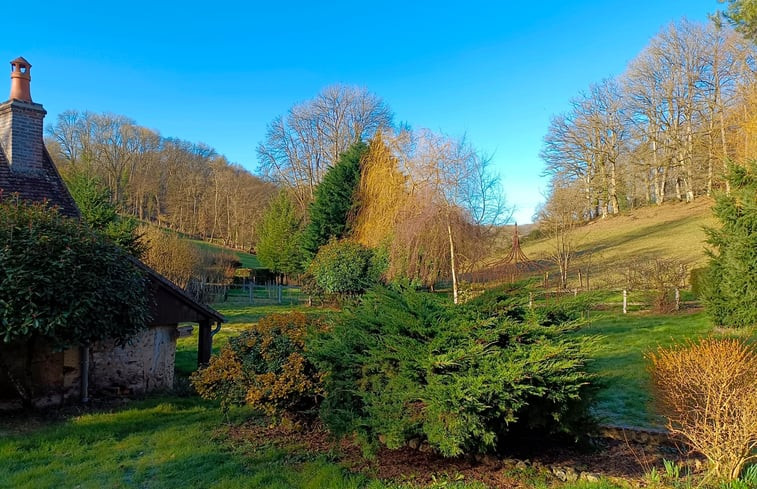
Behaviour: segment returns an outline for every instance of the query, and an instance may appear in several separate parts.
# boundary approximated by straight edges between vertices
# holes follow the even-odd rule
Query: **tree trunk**
[[[449,240],[450,252],[451,268],[451,272],[453,291],[453,303],[458,305],[458,290],[456,274],[455,265],[455,257],[454,244],[452,235],[450,222],[448,216],[447,224],[448,236]]]

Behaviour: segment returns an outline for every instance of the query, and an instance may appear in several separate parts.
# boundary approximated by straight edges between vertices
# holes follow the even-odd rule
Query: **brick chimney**
[[[11,84],[10,99],[0,105],[0,145],[10,165],[11,171],[15,173],[37,173],[44,172],[45,156],[43,137],[43,120],[46,113],[41,104],[32,103],[30,92],[30,74],[31,64],[23,58],[19,57],[11,62]]]

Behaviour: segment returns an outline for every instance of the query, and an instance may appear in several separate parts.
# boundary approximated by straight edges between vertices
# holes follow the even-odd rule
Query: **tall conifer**
[[[742,327],[757,324],[757,247],[757,161],[751,161],[748,166],[733,165],[728,176],[731,192],[718,197],[713,211],[721,223],[720,229],[708,229],[708,243],[714,248],[710,253],[710,266],[704,300],[709,314],[717,324],[734,327]]]
[[[358,141],[342,154],[337,164],[328,171],[315,191],[315,198],[309,209],[310,220],[305,230],[302,241],[303,248],[311,260],[320,248],[332,238],[340,239],[349,233],[348,218],[357,205],[355,198],[358,185],[360,180],[361,160],[367,149],[367,144]]]

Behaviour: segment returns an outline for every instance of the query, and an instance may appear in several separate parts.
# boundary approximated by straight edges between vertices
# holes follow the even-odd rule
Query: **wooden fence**
[[[244,283],[224,285],[222,284],[206,284],[206,286],[213,288],[213,292],[211,302],[218,303],[232,303],[261,305],[284,304],[300,304],[308,302],[308,297],[301,292],[300,286],[288,286],[272,283],[266,283],[260,284],[250,281],[245,281]]]

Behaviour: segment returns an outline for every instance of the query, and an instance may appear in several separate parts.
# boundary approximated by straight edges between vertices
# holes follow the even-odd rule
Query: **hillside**
[[[578,285],[578,269],[585,275],[588,269],[592,287],[614,287],[620,282],[622,269],[634,261],[659,258],[677,259],[690,269],[705,265],[707,258],[705,252],[706,226],[715,226],[717,222],[711,213],[712,199],[702,198],[691,204],[675,203],[632,210],[617,216],[591,222],[575,231],[576,254],[570,275],[571,283]],[[523,251],[530,259],[542,262],[550,273],[558,273],[555,265],[549,263],[549,250],[553,243],[547,238],[536,239],[526,236],[521,242]]]
[[[225,247],[217,244],[195,239],[189,239],[189,241],[200,248],[216,253],[229,253],[235,255],[241,264],[241,268],[247,268],[256,269],[263,268],[256,256],[250,253],[236,249]]]

